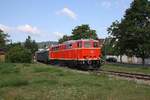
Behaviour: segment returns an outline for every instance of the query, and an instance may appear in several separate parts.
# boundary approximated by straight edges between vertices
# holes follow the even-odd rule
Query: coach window
[[[97,47],[99,47],[98,42],[94,42],[93,46],[96,48]]]
[[[58,45],[56,48],[57,52],[59,49]]]
[[[82,42],[77,42],[77,47],[80,48],[82,47]]]
[[[91,43],[89,41],[85,41],[84,44],[85,49],[86,48],[90,48],[91,47]]]

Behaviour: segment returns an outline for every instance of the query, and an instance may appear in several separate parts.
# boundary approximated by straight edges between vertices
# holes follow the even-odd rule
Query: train
[[[101,48],[98,40],[90,39],[83,39],[79,40],[70,40],[65,42],[61,44],[55,45],[48,48],[50,49],[39,51],[36,52],[35,57],[37,61],[46,63],[51,64],[66,66],[79,69],[99,69],[101,65],[101,56],[102,58]]]

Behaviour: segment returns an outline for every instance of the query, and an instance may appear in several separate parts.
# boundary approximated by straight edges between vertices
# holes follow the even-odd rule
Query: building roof
[[[5,50],[1,48],[0,49],[0,55],[4,55],[5,54]]]
[[[0,47],[0,52],[5,52],[5,49],[1,48]]]

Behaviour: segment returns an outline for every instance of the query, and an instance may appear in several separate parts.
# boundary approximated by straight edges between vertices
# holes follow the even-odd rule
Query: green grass
[[[52,65],[36,64],[10,64],[12,63],[7,64],[3,63],[4,64],[0,64],[0,100],[150,100],[150,86],[142,84],[138,84],[132,81],[121,80],[114,78],[109,78],[109,77],[105,75],[101,75],[99,76],[93,73],[89,74],[90,75],[86,74],[78,73],[69,69],[51,66]]]
[[[107,70],[120,71],[128,72],[139,73],[150,74],[150,65],[149,67],[147,66],[148,67],[144,66],[132,66],[126,65],[112,64],[106,64],[102,66],[102,69]]]
[[[2,78],[0,82],[0,88],[5,87],[12,87],[16,86],[17,87],[21,86],[26,85],[28,84],[28,80],[24,79],[21,77],[15,76],[17,75],[13,76],[12,74],[11,78],[5,77]]]

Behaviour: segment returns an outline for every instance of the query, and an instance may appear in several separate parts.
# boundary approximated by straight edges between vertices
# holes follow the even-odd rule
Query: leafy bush
[[[29,50],[25,48],[20,45],[16,45],[16,46],[10,48],[8,52],[7,53],[6,58],[8,62],[19,63],[30,63],[32,59],[32,56],[30,50]]]

